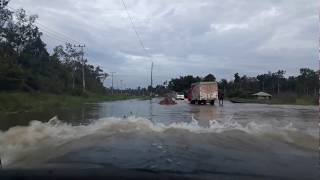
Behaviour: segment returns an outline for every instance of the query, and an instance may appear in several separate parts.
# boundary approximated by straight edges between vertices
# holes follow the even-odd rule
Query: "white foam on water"
[[[292,123],[282,127],[275,127],[270,124],[259,124],[253,121],[243,125],[232,119],[232,115],[230,118],[223,121],[211,120],[208,127],[203,127],[198,124],[198,121],[193,118],[191,122],[182,122],[166,125],[162,123],[154,123],[145,118],[132,116],[127,118],[118,118],[112,117],[99,119],[87,125],[72,126],[72,125],[61,121],[56,117],[54,117],[47,122],[34,121],[30,122],[29,126],[16,126],[4,132],[0,132],[0,155],[2,158],[2,163],[5,165],[16,159],[18,154],[22,157],[21,154],[27,154],[38,148],[58,146],[75,139],[90,135],[100,134],[105,135],[111,135],[119,133],[128,133],[133,132],[146,131],[158,133],[162,133],[168,130],[186,130],[191,133],[220,133],[235,130],[239,130],[251,134],[276,133],[284,134],[288,131],[297,131],[297,129],[293,127]]]

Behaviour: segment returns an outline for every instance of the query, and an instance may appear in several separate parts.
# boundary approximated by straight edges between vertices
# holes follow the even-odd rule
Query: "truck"
[[[217,82],[199,82],[191,84],[191,87],[188,93],[188,100],[189,100],[191,104],[205,104],[209,103],[212,105],[214,105],[216,99],[218,99],[218,87]]]

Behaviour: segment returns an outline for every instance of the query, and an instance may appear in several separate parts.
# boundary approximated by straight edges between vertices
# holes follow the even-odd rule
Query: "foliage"
[[[280,70],[274,73],[270,72],[253,77],[248,77],[244,74],[241,78],[237,72],[233,81],[229,81],[222,79],[219,83],[219,88],[225,92],[229,97],[247,97],[256,92],[261,91],[267,92],[273,95],[284,96],[289,94],[296,97],[299,96],[307,96],[316,98],[319,90],[318,75],[320,73],[308,68],[301,68],[299,76],[289,76],[288,78],[284,77],[286,71]]]
[[[214,75],[210,74],[208,74],[208,75],[204,77],[202,81],[206,82],[210,81],[208,82],[212,81],[214,81],[212,82],[216,81],[216,79]]]
[[[197,82],[201,81],[202,78],[198,77],[193,77],[192,75],[188,75],[186,76],[181,76],[178,78],[171,79],[171,81],[169,81],[168,86],[169,89],[178,92],[183,92],[187,91],[190,87],[191,84]]]
[[[286,77],[284,76],[286,72],[283,70],[279,70],[276,72],[270,72],[263,74],[258,75],[255,77],[249,77],[245,75],[240,76],[238,72],[234,74],[234,79],[229,81],[225,79],[221,79],[218,83],[219,87],[219,90],[224,92],[227,97],[232,98],[252,98],[252,94],[262,91],[269,93],[273,95],[272,103],[297,104],[315,104],[318,97],[319,88],[319,84],[318,79],[319,71],[315,71],[311,69],[307,68],[300,68],[300,75]],[[169,82],[169,89],[174,91],[181,92],[186,92],[190,88],[191,84],[195,82],[204,81],[208,80],[211,75],[210,74],[203,78],[199,77],[194,77],[190,75],[186,76],[182,76],[179,78],[172,79]]]
[[[42,34],[39,29],[35,24],[37,16],[33,15],[29,16],[26,14],[25,10],[21,9],[14,12],[10,11],[7,7],[8,1],[4,1],[3,6],[0,4],[0,80],[0,91],[17,91],[40,92],[63,93],[68,92],[72,94],[82,94],[82,71],[84,69],[86,86],[86,90],[98,93],[104,92],[103,81],[108,75],[101,70],[100,67],[95,67],[79,60],[82,54],[79,50],[75,49],[72,44],[66,43],[65,47],[60,45],[55,48],[52,55],[47,52],[46,45],[41,38]]]
[[[203,78],[198,76],[194,77],[192,75],[182,76],[181,76],[178,78],[171,79],[168,84],[168,88],[173,91],[179,92],[183,92],[186,94],[190,87],[192,83],[203,81],[205,82],[212,81],[216,81],[216,79],[214,75],[213,74],[209,74],[204,77]]]
[[[0,92],[0,112],[8,112],[31,111],[39,111],[50,108],[78,106],[84,103],[92,103],[108,101],[124,100],[128,99],[141,98],[140,96],[128,96],[122,95],[110,96],[100,95],[102,94],[91,93],[87,96],[78,96],[64,95],[60,95],[45,93],[37,93],[15,92]]]

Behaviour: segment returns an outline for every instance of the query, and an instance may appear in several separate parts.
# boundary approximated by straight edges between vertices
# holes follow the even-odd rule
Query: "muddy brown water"
[[[109,102],[96,104],[86,104],[80,107],[65,109],[53,108],[45,111],[13,114],[1,114],[0,119],[0,155],[2,159],[3,167],[7,169],[23,168],[73,168],[80,169],[114,167],[129,169],[142,169],[156,171],[164,171],[174,173],[206,174],[223,173],[237,174],[295,179],[319,179],[319,158],[317,150],[319,141],[318,120],[317,106],[309,106],[271,105],[257,104],[233,104],[225,101],[224,106],[198,105],[191,105],[186,101],[178,101],[178,105],[158,105],[159,99],[150,100],[133,100]]]

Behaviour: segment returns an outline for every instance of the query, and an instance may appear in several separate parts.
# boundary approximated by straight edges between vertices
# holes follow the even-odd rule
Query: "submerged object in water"
[[[169,97],[165,97],[164,99],[159,102],[159,104],[164,105],[173,105],[177,104],[173,99]]]
[[[228,100],[233,103],[248,103],[242,100],[232,99]]]

